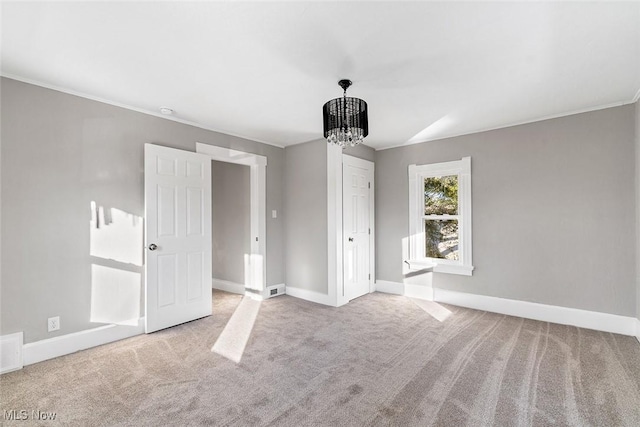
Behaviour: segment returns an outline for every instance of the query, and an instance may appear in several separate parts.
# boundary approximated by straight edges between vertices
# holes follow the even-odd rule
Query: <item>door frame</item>
[[[208,156],[213,160],[249,166],[250,170],[250,209],[251,255],[261,255],[262,262],[260,278],[245,272],[245,289],[247,288],[264,291],[267,285],[266,280],[267,263],[266,244],[266,175],[267,157],[260,155],[232,149],[196,142],[196,152]]]

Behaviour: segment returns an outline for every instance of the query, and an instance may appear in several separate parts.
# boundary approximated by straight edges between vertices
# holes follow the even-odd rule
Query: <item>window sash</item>
[[[421,173],[418,177],[421,188],[421,201],[422,207],[421,213],[422,215],[420,219],[421,225],[420,229],[421,233],[420,238],[422,247],[419,251],[420,255],[419,258],[438,264],[459,265],[463,265],[463,253],[462,249],[463,243],[462,235],[463,223],[461,219],[462,206],[461,176],[460,170],[456,168],[455,172],[446,170],[430,173]],[[456,220],[458,224],[459,254],[459,259],[457,260],[429,257],[425,253],[426,238],[424,220]],[[458,180],[458,215],[444,214],[437,214],[424,215],[425,200],[424,190],[424,180],[427,178],[441,177],[444,176],[457,176]]]
[[[422,221],[422,250],[425,251],[426,249],[427,238],[426,233],[426,221],[455,221],[457,224],[458,249],[457,250],[458,260],[436,257],[428,257],[425,253],[424,259],[434,263],[443,263],[451,265],[462,265],[461,255],[462,257],[461,244],[461,237],[462,235],[461,222],[456,214],[456,216],[450,215],[432,215],[423,217]]]
[[[422,215],[460,215],[460,209],[460,173],[440,174],[442,173],[434,174],[426,174],[422,173],[424,174],[420,174],[420,180],[422,187],[422,202],[423,204]],[[457,198],[456,202],[457,214],[436,214],[438,213],[430,214],[426,214],[427,196],[424,194],[425,192],[424,188],[426,179],[439,178],[445,178],[448,177],[456,177],[456,183],[458,186]]]
[[[425,220],[456,220],[460,221],[461,215],[453,215],[445,214],[443,215],[424,215],[420,218],[424,221]]]

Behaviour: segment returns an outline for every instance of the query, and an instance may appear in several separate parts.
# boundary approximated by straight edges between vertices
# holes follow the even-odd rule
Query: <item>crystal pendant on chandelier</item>
[[[363,142],[364,138],[362,129],[358,128],[347,128],[346,131],[343,129],[333,129],[329,131],[329,134],[326,138],[328,143],[340,145],[341,147],[345,148],[348,146],[352,147]]]
[[[362,143],[364,139],[368,134],[368,118],[367,103],[361,99],[346,96],[346,90],[353,83],[349,80],[341,80],[337,83],[344,89],[343,97],[330,100],[323,107],[324,136],[328,143],[338,145],[344,148]]]

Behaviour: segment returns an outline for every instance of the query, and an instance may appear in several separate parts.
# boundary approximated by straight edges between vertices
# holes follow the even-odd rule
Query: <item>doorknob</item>
[[[348,240],[349,242],[353,242],[353,237],[349,237]]]
[[[157,249],[157,245],[152,243],[152,245],[151,243],[148,247],[148,249],[151,251],[153,251]]]

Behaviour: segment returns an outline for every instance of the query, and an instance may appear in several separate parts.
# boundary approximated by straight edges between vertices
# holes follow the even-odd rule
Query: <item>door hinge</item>
[[[256,240],[257,243],[259,240],[259,239],[257,236],[255,240]]]
[[[368,183],[368,187],[370,190],[371,186],[371,184],[369,181]]]
[[[371,230],[369,227],[368,232],[369,236],[371,234]]]
[[[371,275],[369,273],[368,275],[368,279],[370,280],[371,279]]]

